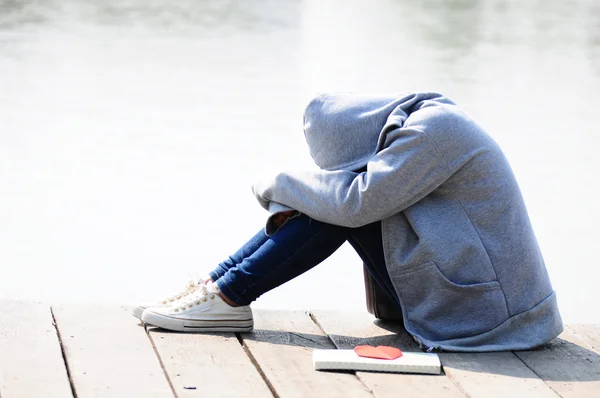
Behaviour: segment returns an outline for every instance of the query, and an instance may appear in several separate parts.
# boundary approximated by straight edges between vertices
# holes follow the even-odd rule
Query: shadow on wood
[[[525,351],[516,351],[515,354],[543,379],[549,381],[573,382],[578,381],[594,381],[598,382],[598,392],[600,395],[600,356],[598,353],[562,338],[558,338],[545,345],[533,350]]]
[[[587,344],[580,338],[575,337],[569,328],[558,338],[545,345],[532,350],[515,352],[463,353],[441,352],[440,357],[445,371],[453,373],[472,373],[499,375],[524,379],[530,379],[536,376],[547,382],[592,382],[594,390],[600,392],[600,355],[593,348],[597,338],[596,329],[580,327],[579,334],[585,337]],[[364,344],[393,346],[408,351],[419,351],[418,345],[401,322],[379,320],[363,314],[320,311],[313,311],[313,319],[325,331],[338,348],[348,348]]]
[[[332,349],[332,344],[328,337],[325,336],[307,333],[289,332],[270,330],[255,329],[253,332],[241,334],[242,338],[249,341],[267,341],[271,344],[301,347],[315,349]]]

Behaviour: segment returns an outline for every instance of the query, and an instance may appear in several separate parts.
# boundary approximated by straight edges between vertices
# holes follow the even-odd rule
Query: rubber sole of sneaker
[[[249,332],[253,330],[253,319],[235,320],[202,320],[182,319],[171,317],[153,312],[147,309],[142,316],[142,321],[152,326],[155,326],[167,330],[183,332]]]
[[[144,311],[147,307],[141,306],[138,305],[138,306],[133,307],[132,314],[133,316],[141,321],[142,319],[142,315]]]

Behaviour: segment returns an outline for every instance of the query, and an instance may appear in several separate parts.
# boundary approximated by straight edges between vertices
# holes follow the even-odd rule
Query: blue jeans
[[[217,284],[222,293],[228,298],[239,305],[248,305],[264,293],[281,285],[307,271],[323,261],[339,248],[345,241],[349,242],[357,252],[373,278],[390,298],[400,307],[397,296],[394,290],[385,265],[380,221],[357,228],[350,228],[333,225],[317,221],[303,214],[288,220],[273,236],[267,236],[262,229],[233,255],[216,267],[209,275]]]

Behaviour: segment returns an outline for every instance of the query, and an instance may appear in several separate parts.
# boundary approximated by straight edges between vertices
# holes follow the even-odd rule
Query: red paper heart
[[[357,355],[361,357],[365,357],[370,358],[391,360],[399,358],[403,355],[401,350],[397,348],[388,346],[381,346],[375,347],[368,345],[361,346],[357,346],[353,349]]]

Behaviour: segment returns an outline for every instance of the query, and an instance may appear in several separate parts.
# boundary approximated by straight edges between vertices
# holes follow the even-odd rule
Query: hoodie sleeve
[[[420,129],[412,127],[399,127],[388,132],[385,140],[388,144],[368,161],[366,172],[336,171],[284,172],[277,175],[272,179],[260,181],[252,187],[258,202],[268,210],[270,202],[274,201],[299,211],[314,219],[336,225],[351,227],[358,227],[387,218],[405,209],[426,196],[450,177],[453,172],[431,138]]]

